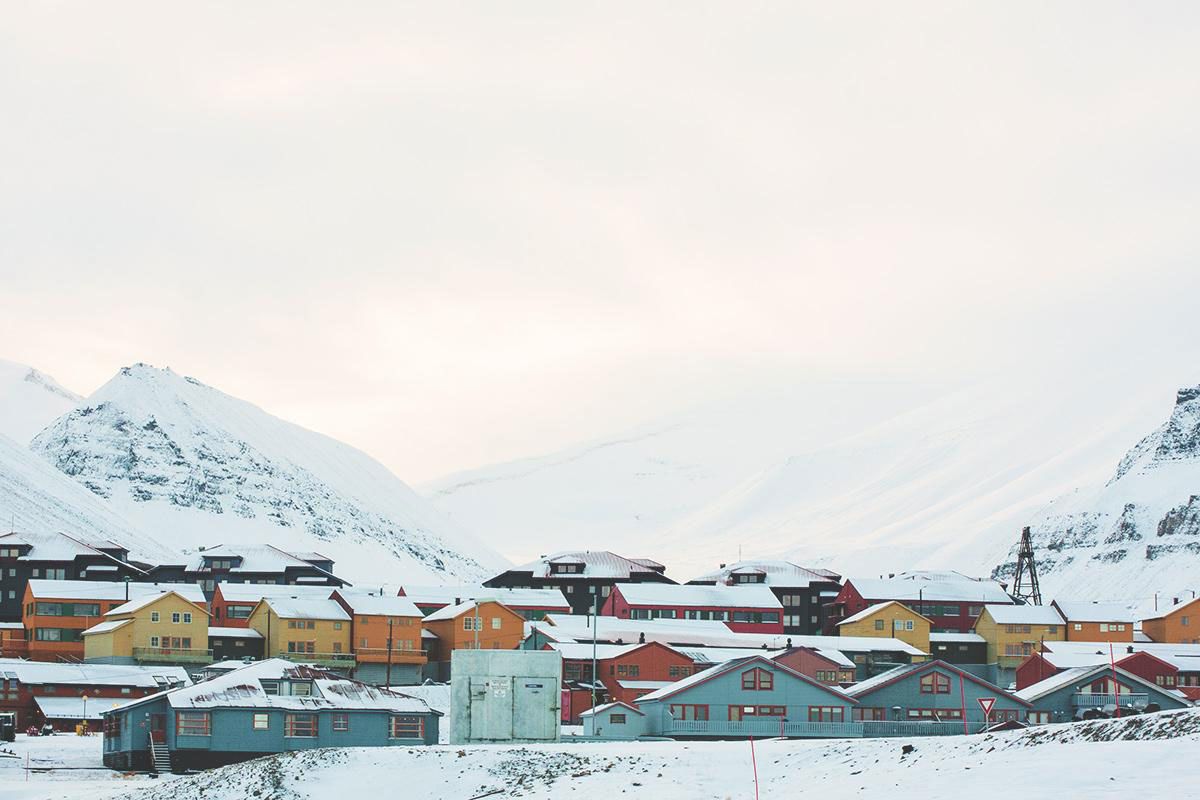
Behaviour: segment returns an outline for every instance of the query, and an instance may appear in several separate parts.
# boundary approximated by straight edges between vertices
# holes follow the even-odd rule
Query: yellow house
[[[136,598],[105,613],[101,622],[82,632],[85,662],[119,664],[159,663],[168,664],[210,663],[212,654],[208,647],[208,611],[173,591]]]
[[[869,637],[896,638],[919,649],[925,653],[930,653],[931,620],[897,601],[889,601],[873,605],[841,621],[838,625],[839,635]]]
[[[248,619],[248,627],[259,632],[264,637],[266,658],[277,657],[329,667],[353,668],[356,662],[351,645],[351,619],[343,607],[333,599],[304,597],[265,597],[255,606]]]
[[[1056,609],[1051,606],[1017,605],[990,605],[985,605],[973,628],[974,632],[982,636],[987,641],[987,659],[989,664],[996,664],[1005,669],[1014,669],[1033,653],[1038,652],[1040,641],[1062,641],[1066,639],[1066,629],[1064,621]]]

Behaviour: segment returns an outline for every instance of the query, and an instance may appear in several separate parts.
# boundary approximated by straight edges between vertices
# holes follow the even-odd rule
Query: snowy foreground
[[[386,796],[457,800],[482,797],[565,798],[651,797],[655,800],[755,798],[754,766],[748,742],[678,743],[601,743],[514,747],[499,746],[329,750],[287,754],[189,776],[144,777],[77,769],[23,774],[27,751],[33,765],[90,766],[99,758],[100,739],[62,736],[44,740],[20,738],[9,750],[20,757],[0,759],[0,800],[65,800],[124,797],[134,800],[352,799]],[[883,796],[896,800],[1021,797],[1025,800],[1048,798],[1185,797],[1194,789],[1194,759],[1200,739],[1200,711],[1194,710],[993,735],[931,739],[795,741],[764,740],[754,743],[760,798],[792,798],[807,790],[828,798]],[[904,755],[905,744],[916,748]]]

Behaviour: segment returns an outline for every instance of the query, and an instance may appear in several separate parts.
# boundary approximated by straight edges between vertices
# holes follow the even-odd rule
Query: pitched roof
[[[231,567],[228,572],[235,573],[260,572],[265,573],[282,572],[289,568],[312,568],[332,577],[329,572],[316,566],[293,554],[272,545],[244,544],[219,544],[214,546],[207,547],[194,553],[187,567],[188,571],[203,571],[205,559],[214,558],[220,559],[241,558],[241,563]]]
[[[104,559],[109,564],[122,566],[133,572],[145,574],[145,570],[139,568],[128,562],[124,562],[112,555],[67,534],[56,532],[14,532],[0,535],[0,546],[28,545],[32,548],[27,555],[18,557],[18,560],[61,561],[70,561],[82,556],[90,556]],[[112,542],[101,543],[103,547],[127,549]]]
[[[591,660],[593,656],[593,643],[571,643],[549,642],[545,648],[560,652],[564,660]],[[595,645],[595,656],[597,660],[616,658],[632,652],[651,643],[640,644],[635,643],[626,645],[600,644]]]
[[[248,627],[244,628],[234,627],[209,626],[207,635],[211,638],[215,637],[234,638],[263,638],[261,633],[254,629]]]
[[[149,583],[113,581],[57,580],[35,578],[28,581],[28,587],[32,596],[39,600],[101,600],[112,601],[134,599],[147,595],[156,595],[173,591],[193,603],[205,603],[206,599],[201,587],[196,584],[174,583]]]
[[[802,567],[787,561],[775,560],[743,560],[694,578],[692,583],[710,581],[720,584],[730,581],[735,574],[758,573],[763,574],[763,585],[769,586],[803,588],[814,582],[824,583],[837,582],[838,576],[825,570],[818,570]]]
[[[1137,642],[1114,643],[1106,642],[1052,641],[1043,643],[1043,649],[1066,661],[1065,657],[1070,656],[1078,659],[1079,664],[1108,663],[1110,651],[1118,663],[1131,654],[1142,652],[1152,655],[1184,672],[1200,672],[1200,644]]]
[[[271,584],[232,583],[222,582],[217,584],[216,590],[226,602],[243,603],[256,603],[266,597],[329,598],[337,587]]]
[[[350,606],[355,615],[372,616],[376,615],[402,617],[423,617],[422,613],[411,599],[403,596],[369,594],[364,592],[338,589],[336,593]]]
[[[175,689],[125,703],[119,710],[127,710],[166,695],[171,707],[176,709],[207,708],[271,708],[314,711],[328,709],[376,710],[397,713],[434,713],[424,701],[386,688],[372,686],[323,670],[281,659],[270,659],[251,663],[191,686]],[[313,680],[313,695],[268,695],[262,687],[261,680]]]
[[[864,599],[872,601],[894,600],[907,601],[955,601],[979,604],[1012,602],[1012,599],[998,582],[972,578],[952,572],[911,572],[884,579],[848,578],[846,583],[852,584]]]
[[[929,622],[928,618],[905,605],[897,601],[886,601],[872,605],[853,615],[842,620],[838,624],[839,626],[857,622],[867,619],[884,610],[892,606],[898,606],[909,613]]]
[[[81,697],[67,697],[35,696],[34,700],[38,708],[46,719],[77,719],[100,720],[103,712],[125,703],[129,699],[122,697],[89,697],[86,701]]]
[[[736,658],[689,676],[660,689],[655,690],[639,698],[635,702],[640,703],[650,701],[662,700],[688,688],[732,671],[756,664],[762,664],[782,673],[799,679],[851,703],[858,702],[843,691],[819,682],[785,665],[760,654]]]
[[[279,617],[283,619],[304,619],[345,621],[351,619],[342,606],[332,599],[297,597],[266,597],[260,602],[265,604]]]
[[[101,622],[81,632],[80,636],[85,636],[110,633],[132,623],[135,620],[129,619],[123,619],[119,620],[112,620]]]
[[[1150,615],[1141,617],[1145,621],[1162,619],[1200,603],[1200,596],[1189,600],[1180,602],[1152,613]]]
[[[855,684],[844,690],[847,694],[857,698],[862,697],[901,680],[933,669],[951,672],[959,676],[960,680],[970,681],[994,693],[1011,699],[1023,705],[1030,704],[1015,694],[1007,691],[996,685],[945,661],[935,660],[899,666]]]
[[[977,643],[986,643],[986,639],[979,634],[973,633],[943,632],[945,633],[930,633],[930,642],[937,642]]]
[[[644,716],[644,712],[629,704],[621,701],[616,701],[600,705],[586,710],[580,713],[579,717],[589,717],[598,714],[615,707],[622,707],[640,716]]]
[[[1090,666],[1081,666],[1069,668],[1016,692],[1017,696],[1028,702],[1034,701],[1048,694],[1068,686],[1078,681],[1088,679],[1092,676],[1102,673],[1112,674],[1114,667],[1110,664],[1103,663]],[[1114,668],[1118,676],[1126,681],[1136,683],[1164,694],[1169,693],[1164,689],[1118,666]]]
[[[424,622],[432,622],[457,618],[463,614],[487,603],[493,602],[513,614],[516,614],[501,603],[490,598],[481,597],[476,600],[464,602],[457,605],[444,607],[430,614],[424,618]]]
[[[1062,625],[1064,621],[1058,611],[1052,606],[997,604],[986,604],[985,610],[997,624]]]
[[[620,593],[630,606],[684,606],[730,608],[771,609],[783,610],[779,600],[768,586],[758,584],[735,586],[680,585],[655,583],[631,583],[617,585],[614,590]]]
[[[194,606],[197,612],[209,616],[208,612],[202,607],[175,591],[171,590],[157,594],[148,594],[129,601],[106,612],[105,616],[116,616],[135,613],[143,608],[154,604],[169,596],[174,596]]]
[[[560,589],[552,588],[490,588],[479,586],[429,586],[404,584],[401,588],[402,595],[418,605],[452,605],[480,597],[495,599],[512,608],[540,608],[570,610],[570,606]]]
[[[560,551],[512,569],[513,572],[531,572],[534,577],[551,577],[551,564],[574,563],[582,566],[582,571],[575,573],[553,573],[556,579],[616,578],[627,579],[634,574],[660,574],[653,566],[662,566],[648,559],[631,559],[606,551]]]
[[[65,684],[115,686],[154,688],[166,681],[174,681],[190,684],[187,671],[181,667],[146,667],[130,665],[117,665],[57,662],[36,662],[10,658],[0,658],[0,676],[10,679],[14,678],[23,684]]]
[[[1129,608],[1122,603],[1087,601],[1065,601],[1056,599],[1053,603],[1068,622],[1123,622],[1129,624],[1133,623],[1135,616]]]

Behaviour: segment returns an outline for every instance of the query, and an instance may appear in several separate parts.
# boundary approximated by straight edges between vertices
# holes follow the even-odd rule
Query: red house
[[[639,697],[690,675],[697,670],[691,658],[678,650],[657,642],[624,645],[600,644],[595,646],[596,670],[596,693],[598,702],[620,701],[632,704]],[[551,643],[544,648],[559,651],[563,657],[563,690],[562,719],[564,723],[578,724],[580,714],[591,708],[593,644],[583,643]]]
[[[772,660],[785,665],[797,672],[827,685],[835,686],[853,684],[856,680],[856,665],[842,653],[836,650],[820,650],[810,647],[801,646],[791,648],[772,656]]]
[[[784,633],[782,604],[768,586],[672,585],[644,583],[640,584],[619,584],[614,587],[601,613],[621,619],[644,620],[661,619],[723,621],[732,631],[746,633]]]
[[[1074,652],[1056,653],[1049,650],[1032,655],[1019,665],[1016,671],[1016,688],[1020,690],[1039,682],[1060,672],[1074,667],[1095,666],[1111,663],[1115,660],[1115,666],[1165,689],[1174,689],[1181,685],[1178,667],[1163,659],[1144,651],[1127,652],[1125,647],[1117,648],[1111,657],[1106,643],[1100,643],[1093,652]]]
[[[1005,586],[995,581],[974,578],[955,572],[910,572],[879,579],[847,579],[828,611],[826,618],[826,634],[836,635],[838,623],[873,605],[895,600],[930,619],[933,633],[969,633],[986,604],[1014,604],[1013,598],[1005,592]]]

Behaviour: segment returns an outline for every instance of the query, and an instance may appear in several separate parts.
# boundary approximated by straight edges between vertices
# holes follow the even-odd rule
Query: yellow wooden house
[[[919,649],[925,653],[930,653],[930,636],[932,625],[928,618],[897,601],[888,601],[875,604],[841,621],[838,625],[839,635],[869,637],[896,638]]]
[[[1002,669],[1014,669],[1030,656],[1039,650],[1039,643],[1043,641],[1062,641],[1066,639],[1066,624],[1056,609],[1051,606],[1019,605],[996,605],[990,604],[985,606],[973,627],[974,632],[983,637],[987,643],[987,660],[989,664],[997,664]]]
[[[85,662],[119,664],[203,664],[212,661],[208,643],[209,614],[204,608],[173,591],[143,596],[118,606],[103,615],[101,622],[83,631]]]
[[[302,597],[265,597],[255,606],[248,619],[248,627],[257,631],[264,637],[266,658],[277,657],[326,667],[351,669],[357,664],[352,649],[351,617],[335,599]]]

